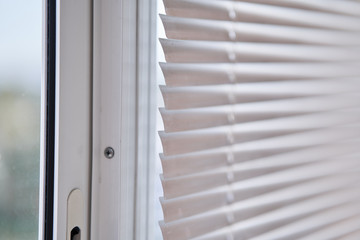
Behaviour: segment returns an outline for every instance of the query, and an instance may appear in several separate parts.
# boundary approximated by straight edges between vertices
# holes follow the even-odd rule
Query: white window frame
[[[74,225],[83,226],[81,230],[81,239],[152,239],[153,224],[150,220],[152,215],[154,168],[156,96],[155,66],[156,62],[156,0],[150,0],[77,0],[57,0],[56,11],[57,16],[56,29],[56,104],[54,214],[53,239],[69,239],[69,232]],[[46,147],[42,147],[39,239],[44,239],[44,187],[45,183]],[[45,106],[46,100],[46,59],[44,56],[43,69],[42,145],[45,146],[46,138],[44,130],[46,126]],[[77,189],[81,196],[77,203],[76,212],[67,213],[71,201],[70,193]],[[104,149],[111,146],[115,153],[111,159],[105,158]],[[44,20],[46,17],[47,1],[44,0]]]

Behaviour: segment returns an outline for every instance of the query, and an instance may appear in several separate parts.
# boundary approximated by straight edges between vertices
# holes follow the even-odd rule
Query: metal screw
[[[107,147],[104,151],[104,153],[105,157],[109,159],[113,158],[113,157],[115,153],[114,149],[111,147]]]

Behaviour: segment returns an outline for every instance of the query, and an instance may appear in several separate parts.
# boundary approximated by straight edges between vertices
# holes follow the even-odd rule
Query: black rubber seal
[[[56,69],[56,0],[47,0],[47,49],[47,54],[46,59],[47,63],[46,84],[47,84],[46,99],[46,135],[45,139],[46,159],[45,175],[46,173],[45,184],[45,199],[44,234],[44,240],[53,240],[53,227],[54,197],[54,163],[55,141],[55,111],[56,77],[55,79]]]

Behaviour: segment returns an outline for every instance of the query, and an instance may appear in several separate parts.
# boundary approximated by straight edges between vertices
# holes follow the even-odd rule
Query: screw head
[[[114,149],[111,147],[107,147],[106,149],[105,147],[104,153],[105,157],[109,159],[113,158],[115,153]]]

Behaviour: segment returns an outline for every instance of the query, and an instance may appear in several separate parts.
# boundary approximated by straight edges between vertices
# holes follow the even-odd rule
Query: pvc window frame
[[[152,186],[154,170],[156,95],[155,67],[156,43],[156,0],[149,0],[60,0],[56,1],[55,93],[49,95],[48,54],[48,41],[53,41],[48,36],[48,19],[49,3],[55,0],[44,0],[44,23],[42,109],[42,131],[39,239],[70,239],[70,230],[76,226],[81,226],[81,239],[152,239]],[[55,97],[55,119],[49,125],[48,106],[51,97]],[[53,189],[53,203],[46,197],[50,174],[54,178]],[[112,147],[116,153],[110,159],[105,157],[104,152],[105,147]],[[54,123],[54,136],[48,135],[47,129]],[[55,147],[53,159],[47,153],[51,147]],[[52,136],[55,146],[50,146],[48,142]],[[52,160],[54,164],[53,172],[48,169]],[[48,214],[53,208],[52,216]],[[74,199],[72,193],[76,193]]]

